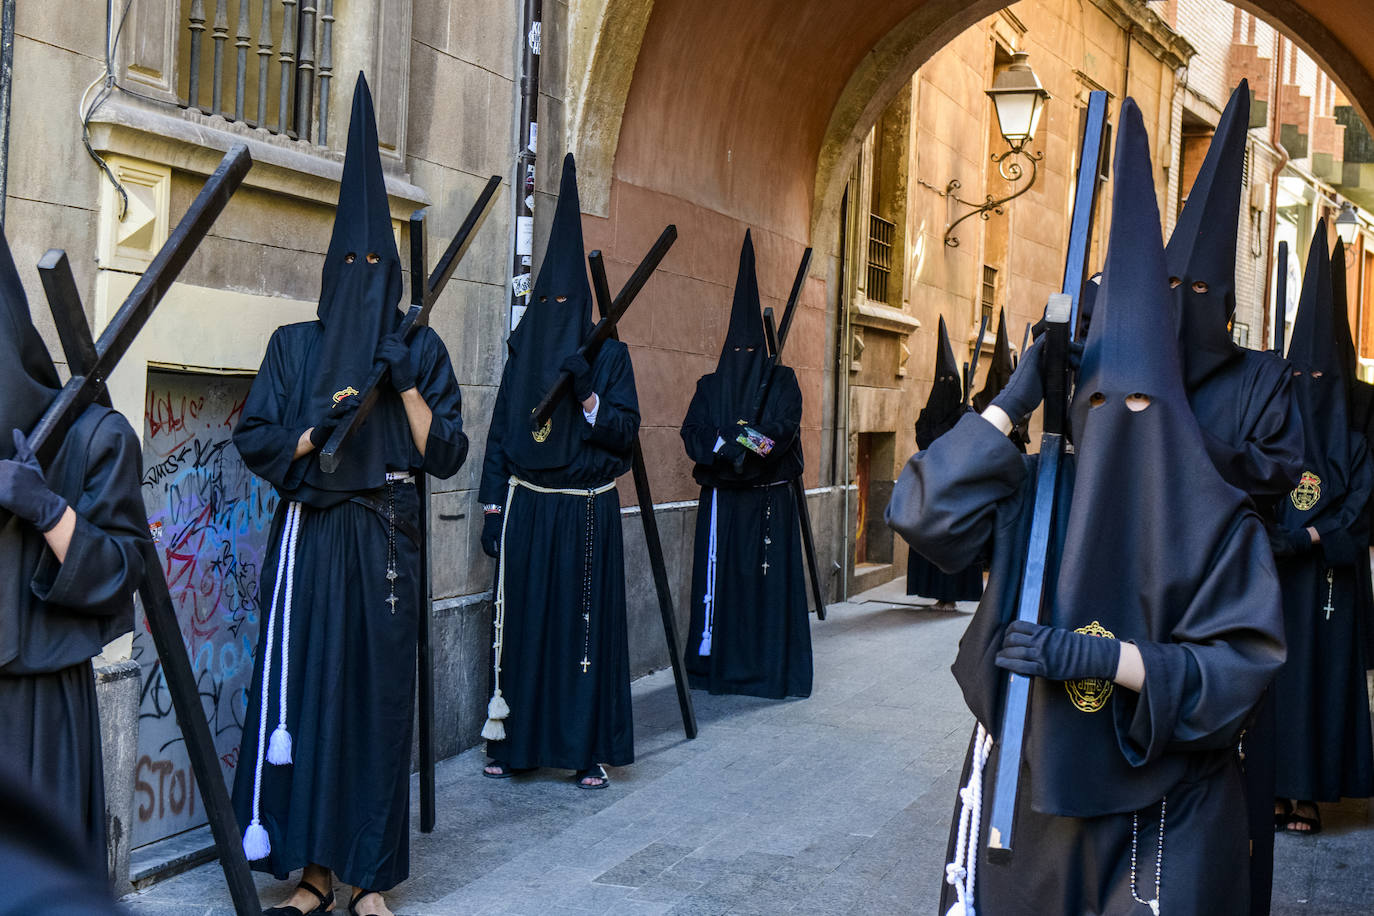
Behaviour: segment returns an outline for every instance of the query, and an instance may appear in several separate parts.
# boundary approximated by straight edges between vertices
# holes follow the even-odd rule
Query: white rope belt
[[[292,501],[288,505],[279,545],[277,570],[265,641],[251,821],[243,836],[243,847],[247,859],[251,861],[267,858],[271,850],[270,839],[260,820],[261,784],[264,760],[274,765],[286,765],[292,763],[292,740],[286,725],[291,621],[294,586],[294,567],[302,508],[299,502]],[[280,643],[281,668],[278,704],[279,709],[278,724],[264,753],[273,657],[273,646],[279,603],[283,610]]]
[[[513,496],[517,488],[523,488],[536,493],[575,496],[590,498],[609,492],[615,488],[614,480],[596,488],[552,488],[536,485],[512,475],[509,479],[506,499],[504,503],[498,559],[498,570],[494,608],[495,639],[493,645],[494,654],[493,671],[493,693],[488,706],[488,716],[481,733],[484,739],[496,741],[506,740],[504,722],[510,715],[509,705],[503,696],[500,685],[501,665],[504,641],[506,558],[507,529]]]
[[[968,784],[959,791],[961,806],[954,861],[946,865],[945,881],[954,887],[957,899],[945,916],[975,916],[976,867],[978,855],[982,801],[983,773],[993,742],[983,725],[979,723],[975,731]]]

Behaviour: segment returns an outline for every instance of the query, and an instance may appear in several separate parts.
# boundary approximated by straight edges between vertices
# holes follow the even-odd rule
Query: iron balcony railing
[[[182,6],[189,38],[183,82],[185,107],[277,134],[326,145],[333,70],[332,57],[334,0],[183,0]],[[232,53],[229,49],[231,16],[236,20]],[[212,46],[207,60],[205,40],[208,22]],[[209,80],[209,106],[204,84]],[[250,60],[250,50],[257,59],[255,67]],[[231,104],[226,104],[226,92],[232,94]]]
[[[886,302],[888,298],[888,286],[892,263],[892,252],[895,224],[870,213],[866,295],[869,300],[874,301]]]

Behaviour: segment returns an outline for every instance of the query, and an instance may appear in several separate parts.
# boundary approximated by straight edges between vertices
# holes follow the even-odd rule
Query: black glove
[[[718,436],[724,441],[717,453],[718,459],[721,463],[734,465],[737,470],[741,469],[746,457],[751,452],[737,441],[741,427],[735,426],[718,430]]]
[[[1276,557],[1288,557],[1302,555],[1312,550],[1314,546],[1307,528],[1291,529],[1275,525],[1267,529],[1272,551]]]
[[[563,361],[560,366],[560,371],[571,373],[573,382],[573,393],[579,402],[587,400],[593,393],[592,371],[588,362],[580,353],[574,352]]]
[[[1006,385],[991,402],[991,406],[996,406],[1004,411],[1014,426],[1028,418],[1044,398],[1044,384],[1041,358],[1045,347],[1043,339],[1038,339],[1025,351]]]
[[[1089,678],[1114,680],[1120,662],[1120,644],[1118,640],[1079,633],[1068,629],[1019,621],[1009,624],[994,663],[999,667],[1025,676],[1036,676],[1057,681],[1065,681]]]
[[[487,512],[485,516],[481,536],[481,545],[484,553],[492,558],[498,558],[500,551],[503,517],[503,512]]]
[[[360,405],[361,401],[355,394],[341,400],[336,404],[315,424],[310,433],[309,438],[313,446],[318,449],[324,446],[338,426],[347,424]]]
[[[0,506],[32,524],[41,532],[48,532],[58,524],[67,509],[68,502],[48,487],[42,468],[29,448],[24,434],[15,428],[13,435],[15,454],[13,458],[0,461]]]
[[[416,374],[413,358],[408,343],[402,338],[401,333],[397,332],[385,336],[380,340],[376,352],[376,358],[385,360],[389,367],[391,384],[398,393],[406,391],[416,387]]]

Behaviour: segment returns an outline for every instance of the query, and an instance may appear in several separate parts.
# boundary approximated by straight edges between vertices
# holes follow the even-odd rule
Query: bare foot
[[[598,789],[607,785],[610,781],[605,774],[604,768],[598,765],[579,773],[579,784],[582,788],[591,789]]]
[[[1293,812],[1288,821],[1286,828],[1288,832],[1299,834],[1308,834],[1319,832],[1321,828],[1320,814],[1316,805],[1308,801],[1297,801],[1294,805]]]
[[[393,912],[388,908],[381,893],[377,892],[364,892],[359,889],[355,889],[354,896],[350,905],[350,909],[359,916],[394,916]]]
[[[303,871],[301,881],[291,896],[282,902],[279,906],[294,907],[303,913],[309,913],[320,907],[320,897],[308,890],[307,886],[318,890],[321,896],[329,899],[333,886],[333,876],[329,870],[317,865],[307,865]],[[332,900],[326,907],[326,912],[332,912],[336,907]]]

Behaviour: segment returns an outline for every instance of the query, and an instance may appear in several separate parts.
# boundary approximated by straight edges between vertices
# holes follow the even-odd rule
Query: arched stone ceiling
[[[619,51],[613,58],[620,75],[598,73],[597,55],[580,84],[601,87],[574,123],[594,126],[601,152],[583,180],[604,190],[614,179],[663,193],[806,243],[835,186],[825,175],[842,174],[886,101],[922,62],[963,29],[1010,3],[1005,0],[652,0],[608,0],[598,23],[604,34],[617,33]],[[1277,24],[1329,70],[1368,121],[1374,105],[1374,3],[1369,0],[1242,0],[1237,4]],[[631,68],[622,43],[643,35]]]

